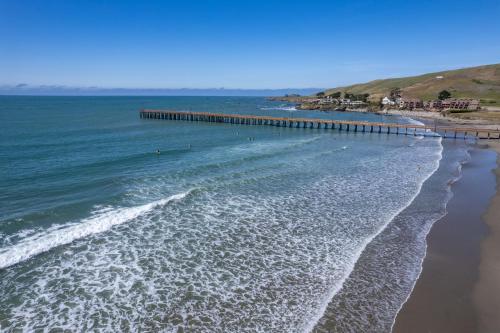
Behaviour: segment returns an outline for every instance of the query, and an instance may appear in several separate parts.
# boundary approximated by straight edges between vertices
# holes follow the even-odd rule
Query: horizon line
[[[0,96],[99,96],[152,96],[230,96],[282,96],[287,94],[310,95],[324,90],[325,88],[253,88],[104,88],[90,87],[86,88],[82,87],[54,86],[37,86],[20,85],[16,86],[0,86]]]

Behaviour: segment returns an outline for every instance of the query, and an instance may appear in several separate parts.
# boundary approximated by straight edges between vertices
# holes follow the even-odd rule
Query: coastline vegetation
[[[480,99],[483,105],[492,105],[500,103],[500,64],[494,64],[482,66],[474,67],[431,73],[409,77],[381,79],[359,84],[328,89],[324,93],[327,95],[340,92],[347,92],[351,94],[370,94],[369,101],[377,104],[381,97],[390,96],[395,88],[399,89],[398,93],[406,97],[417,98],[424,100],[430,100],[436,98],[436,93],[446,90],[456,98],[465,98]]]

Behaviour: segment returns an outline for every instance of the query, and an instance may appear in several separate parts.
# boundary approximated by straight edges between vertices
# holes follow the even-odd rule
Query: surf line
[[[439,168],[443,155],[442,137],[439,137],[440,149],[438,153],[439,157],[435,162],[434,168],[422,179],[418,186],[416,191],[406,203],[398,210],[389,216],[385,224],[381,225],[379,229],[375,231],[372,235],[366,238],[351,258],[351,260],[348,264],[346,272],[341,279],[334,284],[322,300],[319,306],[309,319],[302,324],[301,332],[308,333],[312,332],[321,319],[325,314],[329,304],[334,297],[341,291],[345,283],[353,272],[357,263],[367,246],[392,223],[397,216],[410,206],[421,192],[424,184]]]
[[[0,249],[0,270],[29,259],[34,256],[50,250],[56,247],[67,244],[90,235],[100,233],[107,231],[116,225],[120,225],[140,216],[157,207],[166,205],[171,202],[180,201],[197,189],[193,188],[185,192],[173,195],[163,199],[139,206],[118,208],[93,216],[87,218],[79,222],[70,223],[70,226],[58,225],[45,232],[28,237],[17,244],[5,249]]]

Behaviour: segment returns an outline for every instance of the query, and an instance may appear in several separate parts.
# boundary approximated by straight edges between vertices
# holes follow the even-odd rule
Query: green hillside
[[[436,99],[439,92],[443,90],[448,90],[454,97],[473,98],[480,99],[483,105],[496,105],[500,106],[500,64],[489,65],[432,73],[411,77],[395,78],[376,80],[365,83],[331,89],[328,90],[324,93],[329,94],[337,92],[346,92],[356,94],[370,93],[370,101],[377,102],[384,96],[388,96],[392,88],[400,88],[404,97],[413,97],[425,100]]]

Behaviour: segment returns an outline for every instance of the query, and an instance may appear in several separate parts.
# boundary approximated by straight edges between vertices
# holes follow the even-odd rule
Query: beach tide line
[[[462,170],[463,166],[471,161],[472,158],[470,154],[470,150],[466,149],[466,158],[458,162],[457,169],[457,176],[451,178],[448,182],[447,190],[448,194],[446,199],[444,208],[445,210],[443,214],[439,217],[432,221],[432,223],[428,225],[427,231],[423,237],[426,239],[430,232],[434,224],[438,221],[442,219],[448,214],[447,207],[449,202],[453,197],[454,194],[451,188],[451,184],[455,183],[461,179],[463,175]],[[393,330],[397,319],[401,311],[410,298],[421,275],[423,271],[423,265],[425,260],[427,256],[428,245],[427,241],[424,241],[424,253],[420,260],[419,270],[417,275],[414,281],[408,294],[404,300],[400,305],[392,322],[391,327],[391,333]]]

